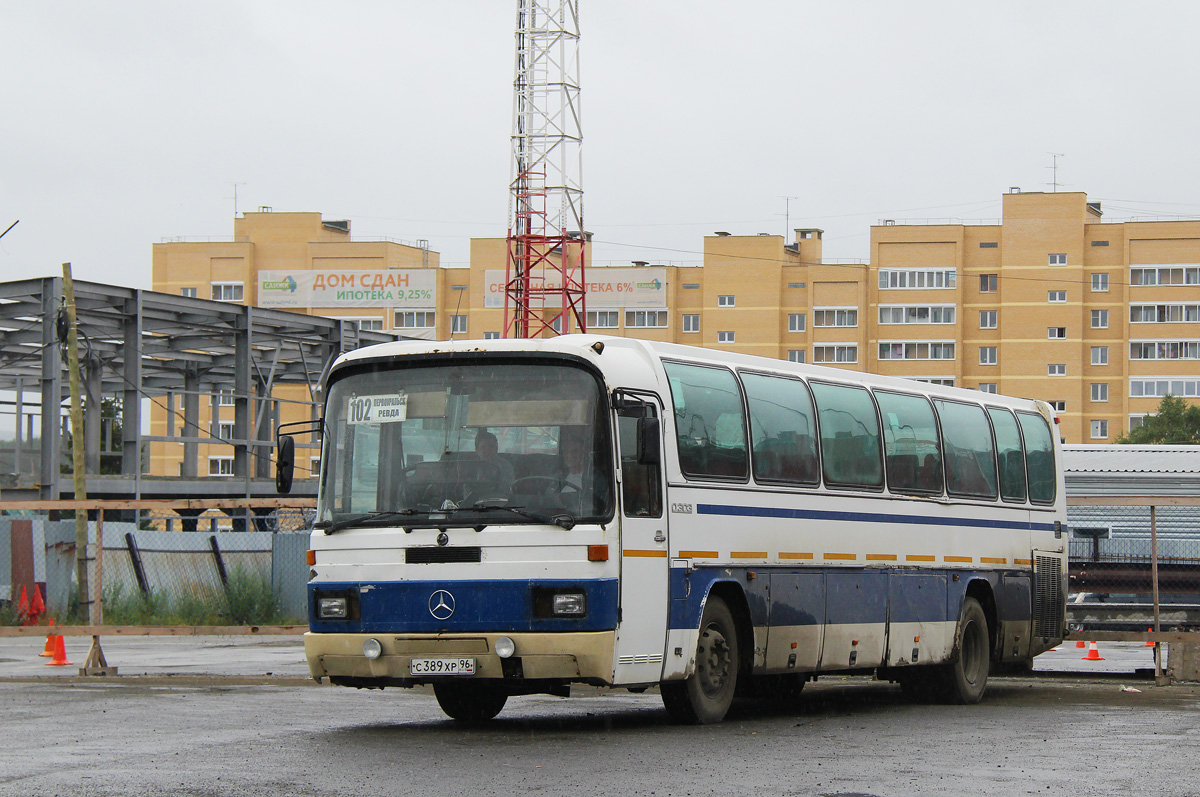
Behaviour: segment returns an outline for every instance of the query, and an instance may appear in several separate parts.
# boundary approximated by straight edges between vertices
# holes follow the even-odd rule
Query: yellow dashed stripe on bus
[[[780,552],[779,557],[780,559],[793,560],[812,560],[814,555],[812,553],[798,552]]]
[[[1018,558],[1014,558],[1014,565],[1023,565],[1027,566],[1032,565],[1032,560],[1028,559]]]
[[[936,557],[931,555],[906,555],[906,561],[923,562],[936,562]]]
[[[866,561],[896,561],[898,557],[893,554],[866,554]]]
[[[765,551],[731,551],[731,558],[738,559],[766,559],[769,554]]]
[[[718,558],[719,555],[717,551],[689,550],[681,550],[678,555],[683,558]]]
[[[958,563],[973,563],[973,557],[959,556],[948,556],[943,557],[944,561]]]
[[[980,557],[980,562],[988,564],[1007,564],[1007,558],[991,557]]]
[[[649,550],[627,549],[623,551],[623,555],[627,557],[638,557],[665,558],[669,555],[666,550]]]
[[[824,554],[824,560],[848,560],[853,561],[857,559],[857,555],[852,553],[830,553],[828,552]]]

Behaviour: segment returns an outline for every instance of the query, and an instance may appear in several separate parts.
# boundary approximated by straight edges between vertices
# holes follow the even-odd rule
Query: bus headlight
[[[362,651],[365,658],[372,660],[379,658],[382,653],[382,647],[380,642],[374,638],[370,638],[363,642]]]
[[[317,616],[321,619],[346,619],[348,616],[348,600],[344,597],[324,597],[317,600]]]
[[[581,616],[586,614],[586,594],[581,592],[555,593],[552,598],[552,613],[557,616]]]
[[[494,645],[495,652],[501,659],[506,659],[512,656],[515,652],[515,642],[510,638],[506,636],[501,636],[496,639]]]

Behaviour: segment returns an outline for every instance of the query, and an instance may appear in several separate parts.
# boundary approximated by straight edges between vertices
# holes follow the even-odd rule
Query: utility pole
[[[74,497],[76,501],[86,500],[86,485],[83,420],[77,335],[77,317],[71,263],[62,263],[65,305],[64,309],[67,321],[66,338],[70,400],[70,417],[72,433],[72,450]],[[76,570],[80,604],[90,622],[92,610],[91,592],[88,587],[88,556],[87,510],[75,509],[76,542]]]

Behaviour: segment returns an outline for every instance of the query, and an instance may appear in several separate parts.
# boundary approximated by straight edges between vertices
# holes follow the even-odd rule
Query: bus
[[[1061,446],[1053,410],[1044,402],[687,346],[579,333],[546,339],[384,343],[344,353],[325,378],[317,514],[308,555],[310,628],[303,640],[312,677],[355,688],[430,686],[444,713],[459,721],[482,721],[497,716],[511,695],[568,695],[573,683],[641,691],[656,686],[673,721],[703,724],[722,720],[736,695],[796,696],[806,682],[827,674],[873,674],[921,701],[979,702],[993,668],[1024,668],[1063,638],[1067,571]],[[295,442],[281,426],[276,476],[283,491],[291,481]]]

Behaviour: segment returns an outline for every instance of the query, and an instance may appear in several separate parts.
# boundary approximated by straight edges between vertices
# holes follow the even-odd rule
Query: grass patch
[[[236,566],[228,577],[228,582],[224,588],[201,583],[191,583],[184,586],[177,595],[170,597],[163,592],[145,594],[137,590],[128,592],[120,583],[104,587],[104,620],[106,625],[282,625],[285,621],[278,596],[273,592],[270,579]]]

